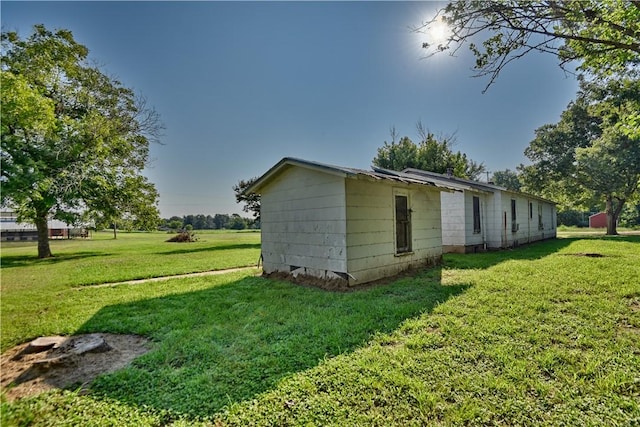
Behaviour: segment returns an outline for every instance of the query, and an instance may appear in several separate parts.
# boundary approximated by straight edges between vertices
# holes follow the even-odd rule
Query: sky
[[[455,148],[493,172],[528,163],[524,151],[539,126],[556,122],[579,88],[575,77],[562,71],[553,55],[530,54],[508,66],[484,95],[487,78],[473,78],[473,56],[465,47],[454,57],[441,55],[427,59],[421,47],[425,37],[412,31],[446,3],[426,2],[50,2],[1,1],[0,8],[2,31],[16,31],[26,39],[35,24],[43,24],[49,29],[71,29],[76,41],[86,46],[103,71],[143,96],[159,113],[165,128],[160,143],[151,145],[150,163],[144,172],[160,193],[159,208],[163,218],[193,214],[237,213],[249,217],[236,202],[232,188],[239,180],[261,175],[285,156],[342,166],[369,169],[379,147],[391,140],[390,129],[417,142],[416,124],[418,120],[435,135],[457,135]]]

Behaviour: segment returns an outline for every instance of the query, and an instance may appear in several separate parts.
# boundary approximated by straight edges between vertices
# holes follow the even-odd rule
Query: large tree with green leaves
[[[113,177],[114,181],[110,182],[100,181],[93,184],[98,184],[93,190],[97,196],[86,199],[88,210],[85,215],[85,219],[104,228],[112,228],[114,239],[117,239],[117,228],[131,230],[155,230],[160,222],[159,212],[157,202],[159,195],[154,185],[142,176],[119,175]]]
[[[544,195],[560,202],[561,208],[567,209],[591,206],[595,204],[603,204],[608,217],[607,234],[617,234],[616,226],[618,218],[627,202],[638,201],[640,180],[640,135],[636,132],[627,132],[628,115],[640,111],[640,79],[627,79],[589,82],[583,80],[577,97],[562,114],[559,123],[546,125],[536,130],[536,137],[525,151],[526,156],[532,161],[532,165],[520,167],[521,176],[527,191]]]
[[[378,148],[376,157],[372,161],[374,165],[382,168],[399,171],[409,168],[414,168],[443,174],[449,171],[455,176],[468,179],[477,179],[485,169],[484,164],[475,162],[459,151],[455,152],[451,149],[455,142],[455,136],[444,136],[439,138],[425,128],[419,121],[416,127],[421,140],[416,144],[408,137],[402,137],[399,141],[395,141],[397,135],[393,127],[391,144],[385,141],[383,146]]]
[[[75,41],[69,30],[48,31],[43,25],[36,25],[32,34],[24,40],[15,32],[2,32],[1,81],[1,117],[2,205],[14,209],[20,220],[35,224],[38,231],[38,257],[51,257],[48,239],[47,220],[53,217],[72,223],[88,213],[99,213],[114,218],[127,214],[142,218],[157,215],[157,193],[151,183],[140,174],[148,159],[150,142],[158,139],[161,126],[157,113],[132,91],[88,62],[88,49]]]
[[[557,56],[562,67],[575,63],[581,71],[599,78],[624,75],[632,68],[640,65],[640,0],[543,0],[539,1],[509,0],[498,1],[488,0],[454,0],[438,11],[432,19],[415,28],[416,32],[424,32],[427,38],[433,26],[447,24],[449,34],[444,40],[427,41],[422,44],[429,56],[442,52],[454,53],[467,44],[476,59],[475,66],[476,76],[489,76],[487,88],[493,83],[505,66],[531,52],[543,52]]]
[[[521,191],[521,185],[518,173],[509,169],[506,169],[502,171],[495,171],[492,176],[492,182],[496,185],[506,188],[513,191]]]
[[[260,195],[256,193],[247,193],[246,190],[260,177],[253,177],[247,180],[240,180],[237,184],[233,186],[233,189],[237,203],[244,203],[243,211],[248,212],[252,212],[256,221],[260,221],[261,204],[260,199],[261,201]]]

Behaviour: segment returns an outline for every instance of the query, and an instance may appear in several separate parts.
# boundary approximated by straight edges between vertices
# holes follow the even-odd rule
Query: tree
[[[175,231],[180,230],[183,228],[183,224],[182,220],[178,217],[172,217],[167,221],[167,225],[170,229]]]
[[[621,213],[619,218],[621,226],[636,228],[640,227],[640,203],[632,204],[627,204]]]
[[[99,180],[87,185],[91,189],[86,193],[91,197],[87,197],[86,204],[88,211],[85,216],[88,220],[92,220],[97,224],[103,224],[113,229],[114,240],[116,239],[118,227],[130,230],[134,229],[147,231],[155,229],[160,222],[159,211],[157,207],[158,194],[155,186],[142,176],[121,173],[110,182]]]
[[[440,137],[441,142],[418,121],[417,128],[421,140],[417,145],[408,137],[401,138],[399,142],[395,143],[395,129],[392,129],[392,143],[384,142],[383,146],[378,149],[377,154],[373,161],[374,165],[382,168],[399,171],[409,168],[414,168],[443,174],[449,171],[456,177],[471,179],[476,179],[486,169],[482,163],[478,164],[459,151],[454,153],[450,148],[455,142],[455,137]]]
[[[206,229],[206,216],[203,214],[197,214],[199,215],[195,215],[194,219],[193,228],[199,230]]]
[[[235,230],[243,230],[247,228],[247,225],[245,220],[237,214],[233,214],[230,219],[229,226],[230,229]]]
[[[494,172],[492,178],[492,182],[496,185],[501,186],[509,190],[516,191],[520,191],[521,185],[519,178],[518,173],[509,169],[505,169],[504,171],[498,171]]]
[[[213,218],[213,221],[216,229],[223,229],[228,228],[228,225],[230,221],[230,218],[228,214],[215,214]]]
[[[521,167],[521,178],[528,191],[558,200],[563,209],[585,208],[600,203],[604,203],[608,218],[607,234],[617,234],[616,226],[618,218],[626,202],[639,200],[638,189],[640,181],[640,134],[626,131],[619,123],[625,123],[629,113],[640,111],[640,79],[622,79],[597,82],[581,81],[581,89],[577,97],[562,114],[558,124],[545,125],[536,130],[536,137],[525,151],[528,158],[533,161],[532,165]]]
[[[453,55],[466,43],[476,58],[475,68],[478,76],[490,76],[486,89],[495,81],[499,74],[509,63],[535,51],[557,55],[562,68],[573,61],[579,62],[579,70],[601,78],[614,75],[623,76],[640,63],[640,2],[636,0],[554,0],[532,1],[513,0],[499,1],[479,0],[451,1],[447,6],[437,11],[435,17],[413,30],[426,34],[436,25],[447,24],[449,29],[448,37],[443,42],[422,43],[429,56],[441,52],[449,52]],[[476,44],[476,40],[483,37],[481,45]]]
[[[157,140],[162,127],[156,112],[146,106],[146,102],[116,80],[105,75],[96,67],[88,63],[88,49],[74,40],[69,30],[48,31],[43,25],[35,25],[32,36],[23,40],[14,32],[1,32],[2,47],[0,84],[2,104],[1,131],[2,205],[14,209],[20,220],[35,224],[38,231],[38,256],[42,258],[51,256],[48,238],[47,221],[51,216],[71,224],[88,211],[97,211],[109,215],[128,207],[115,201],[125,199],[133,200],[139,198],[149,202],[158,196],[152,185],[138,175],[147,162],[150,142]],[[142,188],[135,186],[133,182],[143,183]]]
[[[248,212],[253,212],[254,217],[258,222],[260,219],[260,195],[256,193],[246,193],[245,190],[255,183],[258,177],[254,177],[247,180],[240,180],[237,184],[233,186],[237,203],[244,203],[243,211]]]
[[[640,140],[633,141],[621,133],[619,129],[609,127],[605,129],[602,136],[593,142],[592,146],[576,149],[576,177],[584,186],[605,199],[605,211],[607,215],[607,235],[616,235],[618,219],[626,203],[630,198],[637,197],[637,193],[640,182]]]

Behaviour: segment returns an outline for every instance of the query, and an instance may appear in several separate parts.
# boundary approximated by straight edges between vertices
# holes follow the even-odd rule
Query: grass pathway
[[[217,270],[213,270],[201,272],[165,276],[143,279],[97,284],[98,285],[87,285],[82,288],[92,288],[113,287],[123,285],[135,285],[153,282],[157,282],[175,279],[186,278],[220,275],[254,269],[258,274],[259,270],[256,266],[250,266],[248,267],[242,267]],[[83,289],[81,288],[72,288],[75,289]]]

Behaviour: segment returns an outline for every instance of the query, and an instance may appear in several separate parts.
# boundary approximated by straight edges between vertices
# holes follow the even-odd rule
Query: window
[[[408,202],[408,196],[404,195],[395,195],[395,213],[396,235],[396,253],[405,253],[411,251],[411,222],[410,213]]]
[[[540,202],[538,205],[538,228],[539,230],[543,230],[544,228],[543,222],[542,205]]]
[[[533,203],[531,202],[530,201],[529,206],[530,219],[533,219]]]
[[[512,232],[517,232],[518,230],[518,225],[516,221],[517,220],[516,213],[516,200],[512,199],[511,200],[511,214]]]
[[[480,202],[479,197],[474,196],[473,199],[473,220],[474,234],[480,233],[481,231],[480,207]]]

